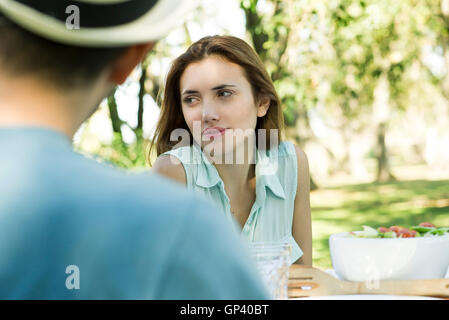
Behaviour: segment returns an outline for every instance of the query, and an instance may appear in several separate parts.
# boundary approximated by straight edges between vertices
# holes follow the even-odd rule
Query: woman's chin
[[[203,153],[216,164],[235,164],[236,160],[236,151],[240,144],[236,145],[232,144],[226,145],[219,139],[213,141],[207,142],[203,142],[202,147]]]

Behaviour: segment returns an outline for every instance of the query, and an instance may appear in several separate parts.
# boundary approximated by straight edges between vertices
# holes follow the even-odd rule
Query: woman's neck
[[[213,163],[225,185],[227,190],[233,193],[238,192],[244,188],[250,188],[255,187],[255,158],[256,160],[255,148],[250,148],[250,150],[245,148],[245,154],[244,161],[237,161],[229,164],[227,163]],[[237,156],[234,158],[237,160]]]
[[[243,188],[251,187],[255,182],[255,164],[214,164],[227,190],[237,192]]]

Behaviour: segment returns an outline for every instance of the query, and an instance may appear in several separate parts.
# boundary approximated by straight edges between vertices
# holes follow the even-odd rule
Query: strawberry
[[[419,226],[433,228],[435,228],[435,225],[431,224],[433,223],[427,222],[423,222],[419,224]]]
[[[391,226],[389,229],[389,230],[394,232],[398,235],[399,235],[398,233],[405,228],[398,226]]]
[[[378,232],[383,233],[391,231],[390,229],[382,226],[383,227],[379,227],[378,230]]]
[[[416,233],[416,231],[404,228],[398,232],[398,237],[405,238],[410,238],[415,237]]]

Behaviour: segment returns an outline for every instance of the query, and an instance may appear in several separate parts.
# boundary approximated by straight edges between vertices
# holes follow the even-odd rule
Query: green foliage
[[[446,46],[448,30],[444,20],[441,16],[439,1],[418,2],[414,1],[376,0],[333,0],[324,2],[306,1],[288,1],[266,0],[265,5],[272,9],[259,13],[257,0],[241,0],[241,6],[247,17],[247,28],[252,37],[256,49],[266,65],[274,81],[283,103],[287,126],[294,126],[299,113],[298,108],[308,109],[316,107],[316,103],[322,103],[331,108],[342,108],[342,124],[355,119],[363,113],[370,112],[374,99],[374,91],[382,74],[386,74],[389,85],[391,107],[402,111],[407,108],[410,87],[419,84],[411,80],[407,71],[418,61],[423,73],[429,72],[422,62],[422,47],[426,44]],[[328,83],[331,89],[323,95],[318,86]],[[440,79],[431,76],[429,80],[434,85],[438,84]]]
[[[148,141],[143,138],[142,135],[137,135],[136,141],[130,144],[126,144],[123,140],[123,138],[120,133],[115,133],[111,144],[103,145],[96,154],[96,156],[115,166],[127,169],[142,169],[147,167],[146,154],[145,149],[147,151]]]

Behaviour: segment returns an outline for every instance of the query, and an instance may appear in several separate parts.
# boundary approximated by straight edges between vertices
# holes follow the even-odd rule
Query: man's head
[[[64,90],[89,88],[93,82],[123,54],[128,47],[104,48],[79,47],[58,43],[38,36],[16,25],[9,21],[0,25],[0,36],[2,45],[0,47],[0,67],[3,73],[10,77],[37,77],[53,85],[59,89]]]
[[[117,85],[123,83],[134,68],[141,61],[157,39],[170,29],[185,9],[181,1],[169,0],[80,0],[76,1],[54,0],[37,1],[21,0],[0,0],[0,80],[3,84],[24,79],[31,80],[45,88],[68,98],[65,104],[76,104],[79,109],[77,122],[85,120],[96,107],[97,103]],[[77,26],[67,24],[71,11],[66,9],[75,5],[78,9]],[[2,98],[0,95],[0,111],[8,106],[2,106]],[[8,114],[12,113],[13,108],[9,107]]]

